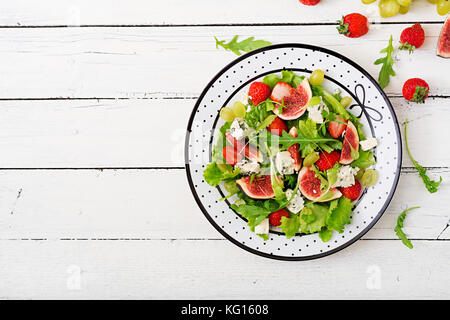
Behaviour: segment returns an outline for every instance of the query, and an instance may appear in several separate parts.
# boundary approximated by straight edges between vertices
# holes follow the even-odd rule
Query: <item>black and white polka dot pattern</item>
[[[332,51],[307,45],[287,44],[267,47],[256,51],[239,58],[222,70],[208,85],[199,98],[189,121],[186,143],[186,166],[188,178],[193,194],[204,214],[217,230],[232,242],[249,251],[267,257],[288,260],[303,260],[315,258],[330,254],[344,248],[358,239],[371,228],[383,213],[390,201],[397,184],[401,163],[401,147],[399,126],[389,100],[373,78],[360,67],[348,59]],[[211,159],[211,150],[223,121],[218,117],[220,109],[224,106],[231,106],[234,101],[242,100],[251,82],[261,80],[265,75],[279,72],[284,69],[293,70],[298,74],[308,76],[314,69],[323,69],[326,75],[324,86],[331,92],[338,88],[342,91],[343,95],[350,95],[356,103],[350,111],[356,115],[362,114],[361,121],[364,126],[364,132],[367,137],[376,137],[379,145],[375,150],[377,161],[375,167],[379,173],[379,179],[376,185],[367,189],[356,205],[351,224],[347,225],[342,235],[334,232],[331,240],[325,243],[321,241],[317,234],[296,236],[287,240],[285,235],[275,230],[271,230],[269,240],[265,241],[249,230],[246,222],[228,206],[235,200],[219,201],[227,192],[220,187],[216,188],[210,186],[204,181],[203,170]],[[362,99],[361,87],[365,93]]]

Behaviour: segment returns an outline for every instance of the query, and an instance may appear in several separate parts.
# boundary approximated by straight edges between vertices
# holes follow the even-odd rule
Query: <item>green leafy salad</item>
[[[221,110],[220,115],[224,122],[220,129],[212,154],[212,160],[203,172],[205,181],[212,186],[221,185],[228,193],[224,199],[229,199],[232,209],[246,219],[251,230],[267,241],[270,230],[282,231],[289,238],[299,234],[319,233],[320,238],[325,242],[331,239],[333,232],[342,233],[352,214],[354,203],[360,196],[364,188],[375,184],[378,178],[378,172],[371,167],[376,163],[373,151],[377,144],[376,138],[366,138],[362,132],[360,120],[346,109],[352,102],[351,97],[342,97],[340,91],[336,90],[331,93],[323,87],[324,71],[316,70],[307,78],[286,69],[279,74],[268,75],[260,82],[254,82],[249,86],[247,98]]]

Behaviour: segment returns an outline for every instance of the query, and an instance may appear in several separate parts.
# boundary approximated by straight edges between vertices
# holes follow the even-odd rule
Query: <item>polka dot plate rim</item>
[[[400,129],[396,115],[388,98],[375,79],[360,66],[345,56],[328,49],[306,44],[289,43],[268,46],[240,56],[222,69],[208,84],[199,97],[189,119],[185,143],[185,165],[189,186],[197,203],[207,220],[227,239],[236,245],[252,253],[268,258],[293,261],[314,259],[326,256],[342,250],[358,240],[371,229],[382,216],[390,202],[396,189],[401,171],[402,147]],[[239,95],[248,90],[249,83],[263,79],[266,74],[278,73],[284,70],[292,70],[298,74],[309,75],[314,69],[322,69],[325,73],[327,82],[347,95],[351,96],[354,102],[349,109],[354,115],[361,116],[364,135],[376,137],[380,144],[374,151],[377,161],[375,167],[381,176],[376,185],[365,189],[364,193],[356,203],[351,223],[347,225],[343,233],[334,232],[330,241],[322,243],[317,233],[308,235],[298,235],[288,239],[278,229],[271,230],[269,240],[265,241],[250,230],[245,220],[230,208],[230,200],[219,201],[225,194],[222,186],[212,187],[203,180],[203,170],[210,161],[212,148],[218,131],[222,124],[219,114],[221,108],[239,99]]]

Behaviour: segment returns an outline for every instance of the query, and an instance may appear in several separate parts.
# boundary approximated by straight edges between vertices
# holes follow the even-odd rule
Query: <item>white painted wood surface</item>
[[[303,7],[294,0],[266,1],[154,0],[106,1],[43,0],[37,5],[32,1],[19,0],[0,3],[0,172],[0,298],[273,298],[275,293],[278,298],[449,298],[450,218],[449,208],[450,151],[441,144],[448,134],[450,92],[449,61],[435,57],[435,46],[443,18],[425,1],[416,1],[409,14],[381,20],[373,6],[364,6],[358,1],[323,0],[319,7]],[[184,136],[188,118],[196,99],[207,82],[225,65],[235,58],[234,54],[215,49],[213,36],[229,40],[233,35],[254,36],[276,43],[301,42],[324,46],[348,56],[376,76],[379,68],[372,64],[392,33],[397,42],[401,29],[416,21],[422,21],[427,35],[424,46],[412,55],[400,54],[395,64],[396,76],[386,90],[402,124],[408,117],[410,145],[417,160],[428,168],[433,177],[443,176],[444,183],[437,194],[428,194],[405,153],[399,186],[392,202],[384,216],[364,238],[337,254],[318,260],[294,263],[268,260],[243,251],[225,240],[204,218],[189,191],[183,161]],[[365,13],[373,23],[369,34],[359,39],[349,39],[337,34],[334,23],[341,15],[353,11]],[[431,96],[424,105],[409,104],[401,96],[401,86],[406,79],[419,76],[431,84]],[[393,229],[398,214],[407,206],[422,206],[407,217],[405,229],[416,248],[409,250],[396,238]]]

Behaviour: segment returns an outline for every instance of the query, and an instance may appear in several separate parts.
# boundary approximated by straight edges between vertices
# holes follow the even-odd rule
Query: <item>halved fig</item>
[[[302,162],[301,159],[299,152],[299,144],[294,144],[287,149],[291,155],[291,156],[294,160],[294,168],[297,173],[300,170]],[[298,136],[298,132],[296,127],[295,126],[290,129],[289,133],[292,137],[296,137]]]
[[[307,78],[305,78],[300,84],[297,88],[292,88],[289,84],[282,82],[278,82],[273,89],[271,99],[279,103],[275,107],[273,111],[280,118],[284,120],[293,120],[298,118],[303,115],[306,110],[308,101],[311,99],[312,95],[311,87]],[[284,106],[280,113],[279,106],[282,102]]]
[[[437,49],[437,55],[442,57],[445,58],[450,58],[450,15],[448,15],[444,24],[441,30],[441,32],[438,40]]]
[[[264,175],[259,177],[255,177],[251,182],[251,176],[244,177],[236,181],[236,183],[241,190],[250,198],[255,199],[268,199],[273,198],[275,194],[272,187],[271,176],[269,175]]]
[[[324,202],[333,200],[339,198],[342,194],[338,189],[334,188],[330,188],[327,192],[323,193],[321,189],[321,182],[319,178],[317,178],[315,172],[308,167],[303,167],[299,173],[298,177],[299,183],[299,188],[303,196],[308,199],[312,201],[319,202]]]
[[[340,158],[339,163],[346,165],[350,164],[354,160],[352,156],[352,149],[356,151],[357,153],[359,150],[359,136],[356,128],[352,122],[348,121],[346,130],[345,132],[343,145]]]
[[[236,150],[237,154],[244,155],[249,159],[256,162],[263,162],[264,158],[262,153],[254,146],[249,144],[242,140],[238,140],[234,138],[231,134],[232,133],[227,132],[225,135],[227,140],[233,147]]]

